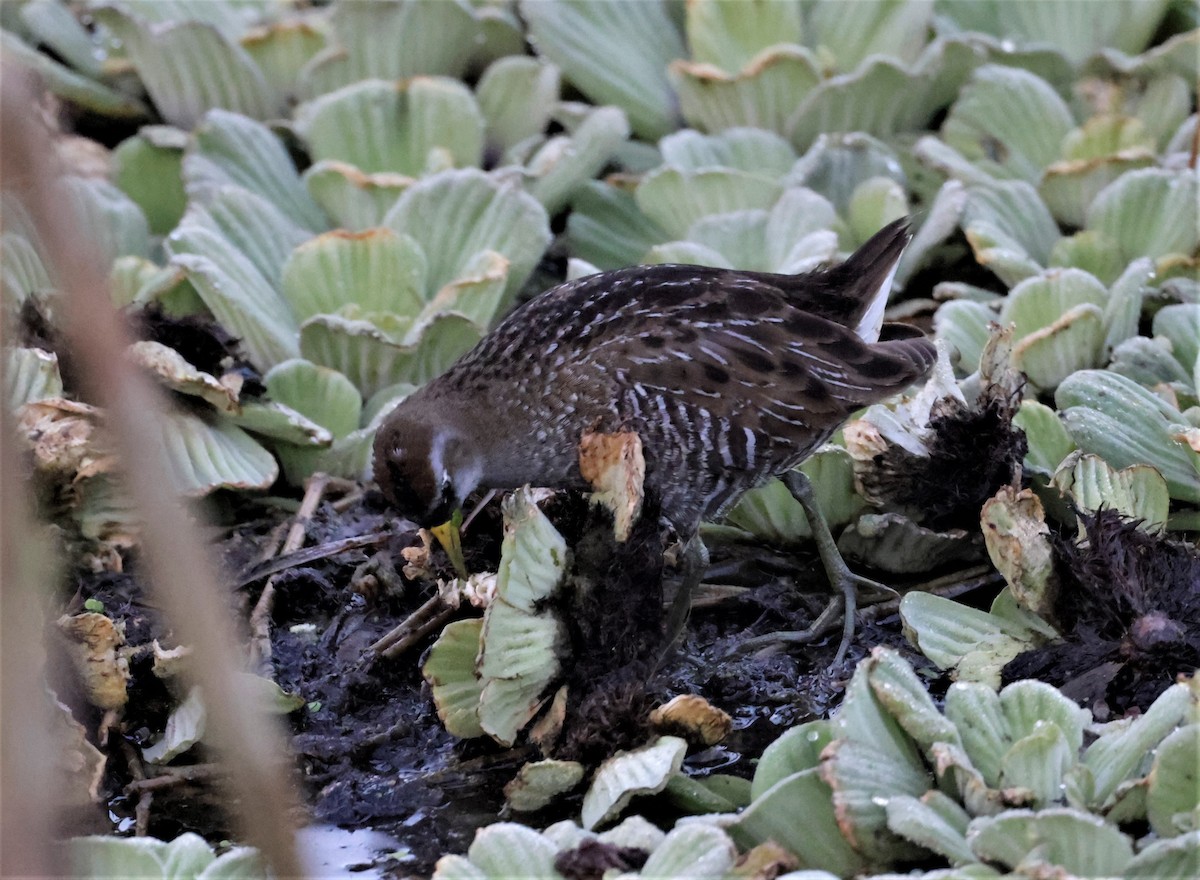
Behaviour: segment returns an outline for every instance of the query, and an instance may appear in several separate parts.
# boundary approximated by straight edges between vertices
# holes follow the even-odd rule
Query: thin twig
[[[234,581],[233,588],[240,589],[258,580],[288,569],[330,557],[351,550],[377,546],[391,539],[393,533],[387,530],[332,541],[279,556],[272,560],[252,565],[242,571]]]
[[[440,595],[435,595],[413,612],[402,622],[370,646],[364,653],[364,659],[367,663],[378,657],[393,659],[401,655],[434,630],[445,624],[458,609],[444,602]]]
[[[218,763],[203,763],[176,768],[160,768],[162,772],[156,776],[130,782],[124,788],[124,793],[129,794],[146,791],[157,791],[196,781],[208,780],[226,775],[224,768]]]
[[[153,802],[153,790],[146,790],[139,793],[137,803],[135,807],[135,836],[142,837],[148,836],[150,819]],[[129,740],[122,738],[120,744],[128,771],[134,782],[140,782],[146,779],[144,768],[140,755]]]
[[[270,638],[270,627],[278,574],[269,578],[250,616],[250,662],[264,676],[272,678],[272,650]],[[310,476],[302,502],[293,519],[282,549],[285,555],[299,550],[305,539],[309,523],[320,503],[330,478],[321,472]]]

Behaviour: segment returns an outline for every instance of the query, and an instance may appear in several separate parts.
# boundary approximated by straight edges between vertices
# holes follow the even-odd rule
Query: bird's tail
[[[902,218],[887,225],[874,235],[841,264],[828,269],[797,275],[772,275],[763,277],[793,297],[799,307],[850,328],[862,340],[869,343],[876,342],[879,338],[883,315],[900,258],[911,237],[908,218]]]

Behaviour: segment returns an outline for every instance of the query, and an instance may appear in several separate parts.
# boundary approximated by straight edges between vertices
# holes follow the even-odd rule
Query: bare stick
[[[260,674],[273,678],[271,665],[272,653],[270,638],[270,626],[275,594],[276,575],[268,580],[250,616],[251,639],[250,648],[250,662],[258,669]],[[281,551],[286,554],[299,550],[306,537],[307,527],[323,496],[329,481],[329,477],[321,472],[310,476],[303,501],[294,517]]]
[[[97,258],[95,245],[74,213],[71,193],[65,188],[52,141],[32,108],[39,97],[27,78],[16,70],[7,70],[0,105],[0,158],[3,181],[17,189],[43,244],[46,264],[53,269],[62,298],[65,337],[80,367],[79,376],[84,396],[105,410],[108,432],[123,462],[122,477],[143,521],[142,548],[149,582],[182,641],[194,648],[188,676],[207,694],[208,737],[227,766],[233,806],[249,841],[260,848],[277,877],[302,876],[289,819],[295,803],[287,778],[286,748],[277,730],[261,711],[250,687],[238,674],[242,655],[214,566],[179,498],[169,490],[170,472],[157,425],[164,417],[166,403],[161,392],[124,356],[132,335],[113,309],[106,281],[106,271]]]

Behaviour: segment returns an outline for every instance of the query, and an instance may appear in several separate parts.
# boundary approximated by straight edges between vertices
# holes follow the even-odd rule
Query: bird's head
[[[476,443],[449,424],[430,421],[408,415],[403,404],[386,419],[377,432],[374,444],[374,476],[384,495],[399,513],[422,527],[431,527],[446,522],[462,505],[465,499],[479,484],[482,472],[482,457]]]

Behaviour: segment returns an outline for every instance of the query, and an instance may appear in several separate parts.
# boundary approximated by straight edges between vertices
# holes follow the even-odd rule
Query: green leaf
[[[121,41],[157,109],[167,123],[187,129],[194,127],[205,113],[214,108],[222,108],[257,119],[266,119],[283,115],[284,97],[267,79],[243,49],[210,23],[194,20],[172,21],[157,24],[130,16],[113,6],[100,6],[92,13]]]
[[[203,197],[194,200],[185,218],[187,223],[204,227],[218,233],[251,261],[262,276],[277,291],[281,284],[281,273],[284,262],[296,247],[309,238],[309,232],[294,223],[271,202],[257,194],[239,186],[225,185],[207,189]]]
[[[278,467],[273,457],[251,437],[239,428],[225,420],[218,420],[212,423],[193,414],[181,411],[170,411],[155,421],[161,447],[165,452],[169,478],[174,489],[185,496],[198,497],[219,489],[267,489],[278,478]]]
[[[1014,424],[1025,432],[1029,447],[1025,460],[1026,466],[1037,468],[1051,474],[1069,453],[1076,447],[1054,409],[1031,399],[1021,401],[1020,409],[1013,420]]]
[[[1117,243],[1126,261],[1142,256],[1158,259],[1171,254],[1194,255],[1200,243],[1200,218],[1195,209],[1198,199],[1198,174],[1195,170],[1182,173],[1156,168],[1127,172],[1099,193],[1088,211],[1087,226],[1104,234]]]
[[[910,62],[916,60],[931,22],[933,7],[932,0],[896,4],[881,0],[866,0],[851,4],[819,3],[813,8],[809,24],[812,29],[810,43],[824,48],[832,54],[840,71],[852,71],[871,56],[883,55]]]
[[[802,46],[783,45],[765,51],[739,72],[728,72],[710,64],[676,60],[668,68],[669,78],[677,93],[682,114],[689,125],[702,131],[717,132],[737,127],[752,127],[785,135],[789,133],[796,101],[810,92],[821,80],[821,65],[813,53]],[[770,4],[779,8],[785,4]]]
[[[653,245],[666,241],[672,236],[640,210],[632,192],[608,182],[590,181],[584,183],[572,197],[572,209],[568,217],[566,238],[570,252],[601,269],[614,269],[638,263]]]
[[[174,137],[184,134],[168,127],[146,126],[139,134],[126,139],[113,151],[114,181],[141,209],[147,218],[150,232],[156,235],[165,235],[179,222],[186,208],[187,199],[182,180],[183,142],[173,143]]]
[[[331,46],[313,58],[301,74],[303,96],[312,98],[365,79],[396,81],[422,75],[437,75],[462,78],[480,33],[480,24],[467,4],[458,0],[430,3],[419,0],[376,0],[369,3],[345,3],[334,5],[329,21],[332,32]]]
[[[548,759],[526,763],[520,768],[516,776],[504,787],[507,807],[516,812],[533,812],[549,805],[558,797],[576,787],[582,780],[585,774],[584,766],[576,761]]]
[[[76,222],[84,229],[90,230],[97,256],[102,262],[102,268],[107,270],[118,257],[123,255],[150,256],[150,231],[145,215],[133,200],[114,185],[103,180],[69,176],[63,181],[76,211]]]
[[[1171,732],[1184,720],[1194,720],[1196,712],[1196,696],[1186,685],[1176,684],[1166,689],[1140,717],[1125,720],[1106,732],[1088,747],[1083,756],[1083,763],[1091,772],[1094,780],[1089,805],[1094,808],[1104,805],[1118,788]]]
[[[1157,532],[1165,528],[1169,505],[1168,487],[1161,474],[1149,465],[1136,465],[1120,470],[1114,469],[1096,454],[1074,456],[1064,461],[1055,474],[1054,485],[1065,494],[1069,494],[1081,511],[1095,512],[1102,508],[1114,510],[1124,516],[1142,521],[1141,527],[1148,531]]]
[[[935,313],[934,324],[937,340],[946,342],[958,355],[957,372],[968,375],[978,370],[982,353],[989,337],[988,325],[997,319],[996,311],[984,303],[960,299],[944,303]]]
[[[183,269],[204,303],[222,325],[241,339],[241,344],[255,364],[264,369],[298,355],[298,326],[287,304],[249,258],[224,237],[198,222],[190,222],[186,219],[168,238],[165,245],[173,265]]]
[[[674,237],[682,239],[695,221],[708,215],[751,209],[768,209],[777,201],[782,191],[779,183],[756,174],[729,169],[714,169],[691,171],[665,166],[645,176],[636,191],[636,203],[648,217]]]
[[[1018,178],[1034,184],[1040,180],[1044,169],[1059,158],[1062,141],[1074,126],[1069,108],[1049,84],[1034,74],[1018,68],[996,65],[986,65],[976,70],[943,125],[942,136],[946,143],[993,176]],[[1011,120],[1026,120],[1029,124],[1013,125]]]
[[[681,130],[663,138],[659,145],[664,163],[686,171],[695,171],[713,168],[729,168],[773,178],[787,174],[796,161],[796,154],[785,139],[768,131],[751,128],[735,128],[710,136],[691,130]]]
[[[1133,381],[1109,371],[1083,370],[1069,377],[1059,386],[1055,399],[1066,428],[1081,449],[1098,454],[1117,469],[1139,464],[1151,464],[1165,477],[1172,498],[1200,503],[1200,455],[1179,440],[1173,438],[1172,426],[1185,423],[1182,413]]]
[[[1128,837],[1098,817],[1072,809],[1057,808],[1034,812],[1026,810],[1010,810],[995,817],[975,819],[971,824],[968,837],[972,850],[978,858],[999,863],[1007,868],[1041,866],[1063,870],[1072,875],[1083,877],[1122,876],[1133,854],[1132,845]]]
[[[624,110],[636,135],[652,141],[677,128],[673,94],[665,73],[668,63],[685,55],[682,39],[671,21],[665,5],[659,0],[611,5],[602,5],[574,0],[552,3],[523,0],[518,7],[529,28],[529,36],[539,54],[560,67],[567,79],[596,104],[614,104]]]
[[[50,92],[78,106],[102,116],[128,121],[144,119],[150,115],[148,108],[141,100],[100,84],[94,80],[80,75],[29,45],[6,29],[0,29],[0,50],[9,61],[35,71]]]
[[[476,88],[476,95],[480,109],[486,121],[486,138],[489,146],[503,153],[519,143],[543,133],[550,121],[552,109],[560,94],[560,70],[544,59],[513,55],[499,59],[484,71]]]
[[[926,798],[939,792],[929,792],[920,799],[905,795],[889,798],[887,806],[888,829],[912,842],[941,855],[955,865],[968,864],[975,861],[965,836],[967,814],[963,812],[962,828],[955,827],[935,810],[925,803]]]
[[[302,359],[293,359],[276,365],[264,377],[263,381],[271,398],[295,410],[328,430],[336,438],[344,436],[359,427],[362,402],[358,392],[345,376],[331,369],[321,367]]]
[[[900,611],[906,635],[929,659],[943,669],[960,666],[960,679],[973,680],[964,676],[960,665],[970,659],[972,673],[998,685],[1001,667],[1020,653],[1035,646],[1038,641],[1033,631],[997,616],[927,593],[911,592],[902,599]]]
[[[757,796],[729,828],[730,835],[745,849],[772,840],[784,846],[800,860],[802,866],[819,866],[834,871],[841,877],[851,876],[863,870],[867,861],[841,833],[829,786],[815,767],[787,776]]]
[[[348,164],[327,159],[314,164],[304,172],[303,179],[307,190],[316,204],[331,218],[336,227],[352,232],[358,232],[382,225],[383,219],[402,194],[415,180],[407,176],[389,173],[367,174]]]
[[[549,140],[530,160],[525,170],[532,178],[529,183],[529,190],[544,206],[548,214],[557,214],[583,182],[590,179],[610,162],[617,148],[629,137],[629,128],[624,114],[616,108],[602,107],[590,112],[570,137],[556,137]]]
[[[1156,878],[1156,880],[1173,880],[1173,878],[1200,876],[1200,831],[1194,831],[1180,836],[1154,842],[1144,847],[1127,865],[1125,876],[1131,878]]]
[[[1197,761],[1200,750],[1200,724],[1190,724],[1176,730],[1165,738],[1158,747],[1150,775],[1146,801],[1148,818],[1155,833],[1161,837],[1172,837],[1184,832],[1196,831],[1200,816],[1200,766]]]
[[[1026,278],[1037,274],[1048,262],[1052,247],[1059,238],[1059,231],[1052,217],[1032,186],[1022,180],[970,186],[963,214],[962,227],[979,263],[992,270],[1007,284],[1014,285]]]
[[[367,173],[386,172],[418,176],[428,170],[479,165],[482,159],[484,119],[471,92],[459,82],[441,77],[418,77],[398,83],[372,79],[358,82],[303,104],[296,111],[296,131],[307,143],[314,160],[335,160],[351,164]]]
[[[688,4],[686,12],[686,34],[694,62],[713,65],[729,72],[739,72],[765,48],[781,43],[800,44],[802,30],[801,11],[798,5],[762,0],[753,0],[749,4],[723,2],[719,0],[700,0]]]
[[[597,771],[583,801],[581,819],[582,827],[591,830],[616,818],[635,796],[657,793],[665,788],[671,776],[679,772],[688,745],[683,739],[671,736],[662,736],[653,743],[638,749],[619,753],[603,762]]]
[[[553,866],[556,849],[550,841],[530,828],[512,823],[497,823],[479,830],[468,850],[468,857],[474,865],[481,869],[484,877],[497,878],[527,876],[552,879],[555,873]]]
[[[476,658],[479,652],[483,620],[477,618],[457,621],[448,624],[432,647],[422,669],[422,674],[432,689],[434,702],[439,717],[449,733],[460,738],[472,738],[485,735],[479,721],[479,705],[483,684],[475,670]]]
[[[744,529],[774,545],[793,544],[812,535],[802,508],[781,480],[772,480],[763,486],[747,492],[727,517],[729,523]],[[851,521],[866,504],[854,490],[854,479],[852,463],[848,453],[840,447],[827,446],[809,457],[800,468],[810,478],[820,508],[830,528],[835,529]]]
[[[415,241],[383,226],[355,234],[337,230],[310,239],[291,252],[282,267],[282,292],[298,321],[303,322],[315,315],[337,313],[343,306],[354,304],[365,312],[393,312],[414,317],[423,308],[425,299],[425,256]]]
[[[678,826],[668,833],[663,841],[650,855],[640,871],[644,877],[663,878],[667,880],[721,880],[729,875],[737,860],[737,851],[730,839],[718,828],[697,824]]]
[[[328,222],[306,191],[284,146],[266,126],[240,115],[222,110],[213,110],[206,115],[194,133],[194,140],[184,158],[183,171],[185,186],[190,197],[194,199],[202,195],[206,189],[230,183],[243,187],[270,201],[294,223],[308,230],[324,230]]]
[[[3,373],[4,379],[4,403],[10,413],[14,413],[23,404],[44,399],[63,396],[63,385],[56,354],[36,348],[23,348],[13,347],[4,349],[5,364]]]
[[[800,724],[787,731],[767,746],[758,762],[751,785],[750,797],[756,802],[771,788],[784,779],[802,771],[814,769],[819,766],[821,753],[834,737],[830,721],[821,719]]]
[[[464,316],[454,313],[436,314],[415,324],[412,318],[384,313],[365,313],[350,304],[335,314],[318,314],[306,321],[300,329],[300,351],[305,358],[344,373],[352,384],[365,396],[371,396],[381,389],[402,382],[417,385],[423,384],[443,372],[460,356],[478,342],[482,335],[480,328]]]
[[[296,99],[302,69],[327,43],[324,30],[313,23],[302,18],[286,18],[245,33],[240,39],[240,44],[262,73],[266,80],[276,91],[290,99]]]
[[[511,185],[502,184],[479,170],[445,171],[424,179],[407,189],[385,218],[385,224],[417,241],[429,260],[428,289],[438,289],[467,273],[475,255],[484,250],[493,250],[508,259],[510,265],[505,297],[511,298],[527,279],[552,239],[546,212],[534,198]]]

